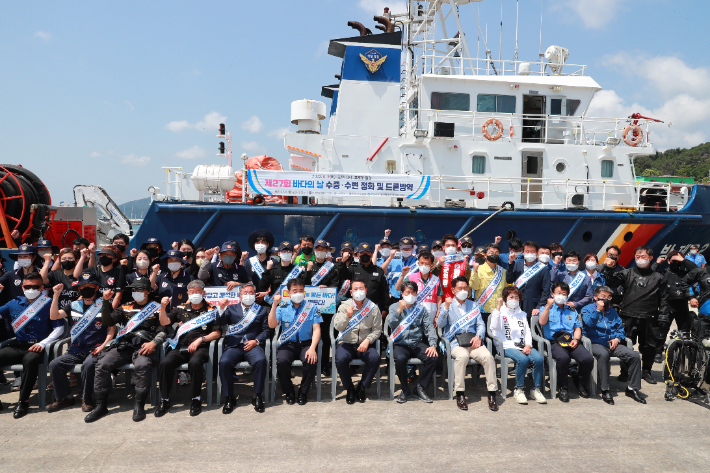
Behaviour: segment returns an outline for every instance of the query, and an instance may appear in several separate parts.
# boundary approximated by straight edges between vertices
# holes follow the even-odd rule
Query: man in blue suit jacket
[[[574,251],[570,251],[564,257],[565,271],[551,271],[551,277],[552,283],[559,282],[564,282],[570,286],[570,293],[566,305],[579,312],[585,306],[592,302],[593,298],[593,283],[585,270],[580,271],[579,266],[581,259],[580,255]],[[581,280],[581,284],[576,285],[571,284],[577,280],[578,276]]]
[[[523,293],[523,299],[521,302],[521,309],[526,313],[529,321],[531,316],[539,315],[539,307],[550,297],[551,279],[551,274],[547,262],[540,262],[539,267],[541,266],[540,270],[531,269],[538,261],[539,245],[533,241],[526,241],[523,246],[523,260],[516,260],[509,270],[506,275],[507,283],[516,285]],[[526,282],[521,278],[529,268],[532,275]]]
[[[265,407],[263,396],[265,379],[267,368],[264,346],[269,335],[268,316],[268,308],[255,304],[256,292],[252,281],[241,286],[241,304],[228,305],[227,298],[220,300],[218,324],[223,325],[228,325],[224,342],[225,349],[219,362],[219,374],[224,391],[225,401],[223,408],[223,414],[230,414],[238,404],[234,393],[234,369],[237,364],[245,360],[253,367],[254,389],[255,393],[252,399],[252,404],[257,412],[264,413]]]

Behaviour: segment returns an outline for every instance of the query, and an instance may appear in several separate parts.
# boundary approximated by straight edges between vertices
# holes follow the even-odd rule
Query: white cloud
[[[37,31],[33,36],[45,42],[49,42],[52,38],[52,35],[48,32],[42,31]]]
[[[188,121],[184,120],[180,121],[173,121],[169,123],[164,128],[174,132],[179,132],[185,129],[191,128],[193,127]]]
[[[197,145],[196,145],[192,147],[176,153],[177,157],[185,159],[195,159],[204,158],[206,155],[206,151]]]
[[[264,125],[257,115],[253,115],[241,124],[241,128],[248,131],[252,133],[258,133],[264,129]]]
[[[407,9],[405,2],[401,1],[379,0],[359,0],[358,4],[360,8],[377,15],[382,15],[385,7],[390,8],[390,12],[395,13],[406,13]],[[374,27],[369,28],[375,32]]]
[[[328,41],[330,40],[325,40],[319,44],[317,49],[316,52],[316,57],[319,57],[324,56],[327,54],[330,42]]]
[[[137,166],[144,166],[150,163],[151,158],[147,156],[139,156],[133,153],[126,155],[122,156],[121,163],[126,164]]]
[[[269,136],[273,137],[278,140],[284,139],[283,138],[286,133],[290,133],[294,131],[294,130],[289,127],[281,127],[283,128],[278,128],[268,133],[268,137]]]
[[[242,148],[248,151],[257,152],[264,152],[265,148],[261,145],[258,143],[254,141],[242,141],[240,144],[241,148]]]
[[[95,152],[90,153],[90,157],[94,158],[102,156],[101,155],[101,154],[97,152],[93,151]]]
[[[627,9],[622,5],[628,2],[628,0],[566,0],[566,6],[577,14],[582,21],[585,27],[591,29],[599,29],[604,27],[612,20],[621,16],[621,12]]]
[[[195,129],[205,131],[205,130],[217,132],[220,123],[224,123],[228,118],[215,111],[213,111],[205,115],[204,119],[194,124],[193,124],[186,120],[174,121],[169,122],[164,128],[177,133],[187,129]]]

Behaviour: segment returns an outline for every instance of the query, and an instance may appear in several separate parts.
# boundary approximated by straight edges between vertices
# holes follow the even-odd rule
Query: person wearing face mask
[[[592,352],[597,362],[602,398],[607,404],[614,405],[614,400],[611,394],[609,385],[610,369],[610,357],[614,356],[619,358],[627,368],[630,378],[625,394],[637,402],[646,404],[645,400],[638,394],[641,387],[641,359],[639,354],[626,346],[625,342],[626,336],[622,321],[616,310],[611,305],[611,289],[603,285],[595,288],[594,301],[582,309],[583,335],[591,340],[592,346]]]
[[[465,377],[469,358],[476,360],[484,369],[488,393],[488,405],[490,410],[497,411],[498,407],[496,396],[496,392],[498,388],[495,359],[483,343],[485,339],[485,324],[482,319],[480,309],[473,300],[468,299],[470,290],[467,280],[464,276],[459,276],[452,281],[455,297],[446,299],[442,306],[436,323],[442,329],[444,337],[450,340],[451,356],[454,360],[454,389],[456,393],[455,403],[460,410],[468,410],[465,392]]]
[[[460,252],[468,261],[469,269],[475,260],[475,257],[473,241],[470,237],[464,236],[459,240]]]
[[[301,252],[296,258],[294,262],[295,265],[306,266],[308,262],[315,261],[315,255],[313,254],[314,244],[315,240],[313,236],[305,234],[306,235],[302,235],[299,241],[299,248]]]
[[[390,262],[391,262],[394,257],[394,253],[392,250],[392,243],[389,239],[385,238],[381,239],[377,245],[375,245],[375,252],[373,256],[376,261],[376,265],[386,271]]]
[[[192,241],[188,239],[183,239],[178,242],[178,250],[183,253],[183,259],[187,261],[188,264],[185,268],[187,272],[191,275],[193,279],[198,279],[199,267],[196,261],[196,254],[195,247]]]
[[[89,267],[93,267],[97,265],[96,264],[95,245],[85,238],[76,238],[72,243],[72,249],[80,252],[84,249],[89,249],[89,258],[88,262],[85,262],[85,267],[82,267],[82,272]]]
[[[399,242],[399,251],[395,250],[389,263],[382,266],[385,273],[389,290],[389,298],[387,306],[397,301],[401,298],[401,292],[396,287],[403,268],[408,266],[411,269],[416,263],[416,256],[413,255],[414,240],[409,237],[402,237]]]
[[[340,256],[335,261],[335,267],[338,274],[338,285],[339,289],[337,295],[337,299],[336,304],[339,305],[347,296],[349,294],[351,281],[350,280],[350,268],[353,264],[354,245],[350,242],[343,242],[340,247]]]
[[[267,293],[264,299],[267,303],[272,304],[275,296],[279,293],[283,293],[283,289],[287,287],[288,282],[293,279],[302,276],[306,269],[304,266],[297,266],[293,264],[294,246],[288,241],[284,241],[278,246],[280,264],[276,265],[266,271],[260,281],[260,291]]]
[[[429,251],[423,251],[418,254],[418,263],[419,271],[409,275],[409,267],[404,267],[400,276],[397,282],[397,289],[400,290],[404,282],[411,281],[417,284],[418,290],[417,302],[423,304],[434,319],[438,313],[440,305],[443,299],[443,290],[441,286],[439,278],[431,273],[434,262],[434,257]]]
[[[212,257],[216,254],[216,248],[207,250],[198,274],[199,279],[205,282],[205,285],[212,287],[221,286],[226,286],[229,291],[251,280],[244,266],[238,264],[242,254],[240,246],[236,243],[230,241],[223,244],[219,250],[219,261],[215,262],[211,262]]]
[[[544,336],[550,343],[552,356],[556,363],[558,398],[563,402],[569,402],[568,385],[568,376],[571,359],[575,359],[578,364],[578,376],[575,380],[580,397],[589,399],[590,395],[588,387],[593,366],[593,357],[580,343],[582,336],[582,323],[581,316],[572,308],[566,304],[570,291],[569,285],[562,281],[552,283],[552,297],[547,299],[546,305],[542,307],[538,322],[542,327]]]
[[[129,255],[127,252],[127,248],[130,242],[130,240],[128,236],[124,234],[120,233],[120,234],[115,235],[112,242],[112,246],[116,247],[118,251],[120,260],[124,259],[128,259]]]
[[[442,240],[434,240],[431,245],[431,252],[437,262],[440,257],[445,256],[445,254]]]
[[[19,401],[13,413],[15,420],[23,417],[28,413],[29,405],[29,398],[38,376],[40,366],[44,358],[44,350],[51,348],[50,344],[59,339],[64,330],[64,323],[57,320],[53,321],[50,316],[51,298],[41,295],[44,288],[41,276],[36,272],[31,272],[22,276],[21,289],[24,295],[14,298],[0,308],[0,323],[7,324],[14,334],[15,340],[0,349],[0,367],[16,364],[22,364],[23,368],[20,388]],[[26,247],[31,245],[21,245],[19,252],[29,251]],[[0,292],[5,288],[0,283]]]
[[[412,394],[408,381],[407,361],[411,358],[418,358],[423,364],[420,368],[419,379],[415,389],[416,396],[425,403],[433,403],[426,393],[426,389],[434,374],[438,355],[436,347],[438,340],[434,324],[434,318],[427,310],[424,305],[417,303],[418,286],[413,282],[409,281],[402,284],[402,300],[389,306],[389,315],[386,320],[391,332],[390,338],[393,342],[393,351],[390,355],[394,361],[396,374],[401,384],[401,392],[397,399],[397,403],[405,403]]]
[[[402,296],[396,288],[397,281],[401,272],[402,263],[401,253],[398,242],[392,243],[388,238],[380,240],[378,253],[377,264],[383,271],[386,276],[387,283],[389,290],[389,298],[388,305],[397,300]],[[393,268],[398,270],[393,272]]]
[[[475,293],[475,298],[481,310],[484,323],[487,323],[488,316],[496,306],[497,299],[501,297],[502,291],[507,285],[506,270],[499,265],[500,261],[500,252],[498,244],[490,243],[485,246],[485,250],[486,264],[481,264],[474,262],[471,273],[470,280],[470,287]]]
[[[539,311],[540,301],[546,300],[548,296],[551,283],[551,277],[548,264],[549,257],[540,259],[543,254],[549,255],[549,247],[545,250],[541,249],[535,241],[526,241],[523,246],[523,260],[517,260],[510,266],[506,276],[507,284],[513,284],[522,292],[522,297],[520,301],[522,312],[528,314],[528,323],[531,316],[535,316],[539,315]]]
[[[265,412],[264,393],[264,386],[268,368],[264,350],[265,345],[270,333],[268,322],[268,308],[255,303],[256,299],[256,292],[253,283],[246,283],[242,288],[240,294],[240,303],[229,305],[226,298],[220,301],[218,325],[227,326],[223,346],[223,352],[219,362],[219,374],[225,399],[222,410],[223,414],[230,414],[237,406],[237,399],[234,394],[234,369],[237,364],[244,361],[248,362],[253,369],[254,391],[252,398],[252,405],[255,411],[261,413]]]
[[[54,412],[74,405],[75,400],[71,393],[70,383],[66,373],[78,364],[82,365],[81,372],[82,400],[81,407],[83,412],[91,412],[94,404],[93,397],[95,366],[98,360],[98,356],[113,338],[116,332],[115,326],[109,328],[102,326],[100,313],[103,305],[99,296],[100,280],[90,273],[85,273],[80,276],[77,287],[82,300],[73,302],[66,308],[60,308],[60,299],[64,285],[58,284],[52,288],[54,295],[50,310],[50,316],[53,321],[71,317],[72,325],[69,347],[65,353],[50,362],[49,367],[54,386],[55,402],[47,406],[47,412]]]
[[[167,262],[168,270],[160,273],[155,280],[154,287],[157,291],[158,298],[169,297],[177,297],[171,302],[171,307],[176,307],[186,302],[186,286],[193,280],[192,276],[185,268],[188,263],[183,257],[182,252],[175,250],[169,250],[163,257]]]
[[[613,272],[618,273],[626,268],[617,262],[621,255],[621,250],[617,245],[612,245],[606,248],[606,254],[602,257],[602,261],[608,259],[609,263],[612,264]],[[610,286],[606,280],[605,281],[606,285],[612,289],[612,305],[618,310],[623,297],[623,288],[619,287]],[[596,269],[601,272],[599,267]]]
[[[17,262],[19,268],[5,273],[0,279],[0,285],[4,286],[1,292],[4,301],[8,301],[24,295],[22,288],[22,281],[27,274],[38,273],[42,270],[32,264],[38,252],[35,247],[27,244],[23,244],[14,252],[9,254],[9,258]]]
[[[274,264],[269,256],[269,251],[274,245],[274,237],[268,230],[260,229],[251,233],[248,238],[248,246],[257,253],[246,260],[244,265],[247,272],[248,273],[255,288],[259,288],[263,276],[266,271],[271,268]],[[260,292],[257,296],[257,302],[262,303],[266,294]]]
[[[49,259],[49,267],[52,269],[58,269],[61,267],[58,263],[59,248],[52,244],[51,240],[41,239],[36,242],[35,247],[36,245],[37,250],[37,255],[41,265],[47,264],[47,256]]]
[[[453,280],[463,275],[467,280],[470,278],[470,267],[467,262],[468,256],[458,252],[458,238],[452,234],[447,234],[442,237],[443,247],[445,255],[438,258],[438,263],[441,268],[439,276],[441,281],[442,295],[443,299],[455,297],[453,284]]]
[[[509,252],[500,254],[501,261],[500,264],[504,269],[509,270],[509,265],[512,266],[516,261],[523,260],[523,256],[524,248],[522,240],[519,238],[515,237],[510,239],[508,243],[509,247]]]
[[[700,333],[696,335],[702,339],[710,338],[710,272],[707,267],[701,268],[696,267],[688,272],[683,279],[683,284],[689,288],[696,284],[698,285],[698,295],[694,295],[688,294],[690,306],[698,310],[698,321],[700,325]],[[683,263],[687,265],[694,264],[686,259]],[[681,323],[676,317],[676,322],[680,330]],[[670,303],[672,309],[676,304]]]
[[[118,249],[112,246],[105,246],[99,253],[99,266],[91,267],[85,271],[97,277],[101,282],[100,292],[102,293],[110,289],[115,295],[112,301],[113,307],[116,308],[120,306],[121,301],[125,284],[125,268],[123,273],[119,266],[118,254]],[[89,249],[81,250],[81,256],[77,264],[74,269],[74,276],[77,280],[82,274],[81,269],[89,258]]]
[[[372,260],[373,248],[369,243],[361,242],[355,250],[360,260],[360,265],[350,267],[350,280],[360,279],[366,282],[368,298],[376,304],[377,304],[383,316],[386,316],[389,305],[389,289],[386,276],[381,268],[375,265]]]
[[[114,292],[110,290],[104,291],[101,315],[101,324],[108,329],[117,325],[124,326],[116,334],[115,341],[108,346],[99,354],[95,369],[94,394],[95,407],[84,419],[86,423],[96,422],[108,414],[108,398],[112,385],[111,373],[130,362],[134,365],[135,383],[135,395],[133,420],[137,422],[145,419],[145,403],[151,388],[151,369],[159,363],[160,347],[166,339],[168,327],[161,326],[159,315],[160,304],[151,301],[152,284],[147,277],[137,277],[125,289],[132,292],[132,301],[113,310],[110,300]]]
[[[700,268],[704,268],[706,264],[706,260],[704,256],[700,252],[699,254],[699,249],[697,245],[691,244],[688,252],[685,256],[685,260],[686,259],[690,261]]]
[[[363,404],[366,400],[366,391],[370,386],[380,364],[380,357],[375,348],[375,344],[382,334],[382,317],[379,309],[376,304],[367,298],[367,288],[364,280],[354,280],[351,285],[351,299],[346,300],[340,305],[334,319],[334,328],[340,333],[336,340],[335,358],[337,371],[346,394],[346,404],[353,404],[357,401]],[[361,380],[356,387],[353,383],[350,362],[354,359],[362,360],[365,364]]]
[[[653,250],[648,247],[643,246],[636,248],[634,253],[636,266],[619,272],[614,272],[613,267],[615,262],[607,258],[600,269],[609,287],[621,286],[623,290],[623,296],[620,308],[620,314],[623,322],[626,335],[635,344],[637,340],[642,359],[642,379],[650,384],[657,384],[651,372],[657,349],[662,346],[665,341],[664,335],[670,326],[667,282],[662,275],[652,269],[650,264],[653,257]]]
[[[125,269],[126,273],[126,280],[127,284],[131,284],[137,277],[145,277],[150,279],[152,284],[155,285],[159,271],[151,271],[150,265],[151,263],[151,259],[147,250],[139,250],[134,254],[133,263],[134,269],[130,270],[130,264],[127,264]],[[130,293],[127,293],[123,296],[126,303],[131,301],[130,297]]]
[[[59,252],[59,257],[60,269],[56,270],[48,271],[49,266],[45,265],[40,272],[42,276],[45,287],[54,287],[61,283],[63,287],[59,301],[59,309],[68,308],[72,301],[76,301],[79,297],[78,288],[76,283],[77,279],[74,276],[74,269],[80,257],[79,251],[65,248]]]
[[[592,292],[594,292],[598,286],[606,286],[604,277],[598,269],[599,268],[598,259],[595,254],[589,253],[584,258],[583,262],[586,273],[592,283]]]
[[[581,256],[576,251],[569,251],[564,257],[565,271],[556,271],[554,268],[551,273],[551,277],[552,283],[559,282],[565,282],[569,287],[568,299],[566,303],[572,309],[579,311],[593,300],[593,296],[592,281],[586,270],[579,270]]]
[[[188,296],[188,302],[183,306],[174,307],[169,313],[166,309],[170,303],[170,298],[162,297],[160,311],[160,324],[165,327],[179,322],[179,328],[174,338],[168,341],[171,349],[159,364],[158,372],[161,401],[154,413],[155,417],[161,417],[167,413],[172,405],[170,401],[170,393],[174,378],[175,369],[187,362],[190,376],[193,381],[190,385],[192,398],[190,410],[190,416],[198,416],[201,412],[201,397],[202,381],[204,374],[204,364],[208,362],[210,357],[209,346],[211,341],[219,339],[222,334],[217,320],[218,312],[217,308],[207,303],[204,299],[204,283],[198,279],[187,284]]]
[[[148,251],[148,253],[151,257],[151,266],[156,263],[160,264],[162,262],[161,270],[167,269],[165,266],[165,261],[161,259],[165,252],[162,243],[159,239],[155,238],[149,238],[146,242],[141,245],[140,249]]]
[[[668,260],[668,266],[663,270],[659,271],[666,281],[668,290],[669,322],[675,321],[679,331],[689,333],[691,329],[691,318],[687,301],[692,298],[690,292],[690,287],[684,279],[691,271],[698,267],[692,262],[684,258],[681,252],[674,250],[666,254],[666,257],[661,256],[650,266],[655,272],[659,265]],[[657,358],[663,354],[663,346],[657,350],[656,354]],[[663,340],[667,339],[668,332],[663,333]]]
[[[321,337],[321,328],[322,318],[318,313],[317,306],[304,302],[305,296],[305,285],[302,279],[296,278],[288,280],[287,287],[290,297],[288,302],[281,303],[281,294],[276,294],[268,318],[269,328],[274,329],[281,324],[281,334],[278,340],[273,341],[278,344],[276,355],[277,371],[282,390],[285,395],[287,404],[292,405],[297,403],[304,406],[308,401],[308,395],[317,367],[317,347]],[[291,378],[291,365],[298,358],[303,364],[302,380],[297,395]],[[301,319],[304,311],[308,314]]]
[[[541,390],[544,379],[544,361],[542,355],[532,347],[532,335],[526,313],[519,308],[523,295],[519,288],[508,286],[503,290],[502,298],[498,299],[496,308],[489,318],[489,328],[492,335],[502,342],[495,341],[497,351],[506,357],[514,360],[516,384],[514,395],[515,400],[520,404],[527,404],[527,397],[525,393],[525,378],[528,367],[532,367],[533,388],[530,393],[539,404],[546,404],[546,399]],[[526,242],[524,249],[528,246]]]

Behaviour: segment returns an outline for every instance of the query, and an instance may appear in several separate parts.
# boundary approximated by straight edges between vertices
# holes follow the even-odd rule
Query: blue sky
[[[354,35],[345,22],[357,19],[374,30],[373,15],[389,5],[396,11],[403,1],[345,0],[249,2],[233,1],[12,2],[1,0],[0,7],[0,158],[4,163],[21,164],[38,174],[47,184],[55,203],[74,200],[71,189],[76,184],[99,184],[119,203],[145,197],[149,185],[164,187],[162,166],[183,166],[187,171],[202,163],[224,163],[216,154],[216,125],[223,120],[233,135],[235,157],[267,153],[287,162],[280,136],[289,125],[290,102],[304,98],[320,99],[320,86],[335,83],[333,75],[339,71],[339,59],[326,55],[327,40]],[[653,139],[660,148],[695,146],[710,139],[710,58],[708,54],[710,1],[544,0],[542,49],[554,43],[570,49],[569,63],[590,65],[589,74],[606,90],[596,97],[591,110],[595,116],[625,116],[636,110],[674,123],[673,127],[660,129]],[[539,46],[540,1],[520,0],[520,59],[536,60]],[[480,5],[482,21],[489,26],[489,47],[498,58],[501,0],[484,0]],[[515,0],[503,0],[503,58],[512,59],[514,51]],[[461,15],[471,50],[476,48],[476,28],[470,5],[463,5]]]

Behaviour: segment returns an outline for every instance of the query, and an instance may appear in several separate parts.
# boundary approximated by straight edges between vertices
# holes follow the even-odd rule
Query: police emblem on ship
[[[376,50],[373,49],[364,54],[360,54],[360,57],[365,64],[366,67],[370,73],[374,73],[378,71],[383,63],[386,61],[387,56],[383,56]]]

